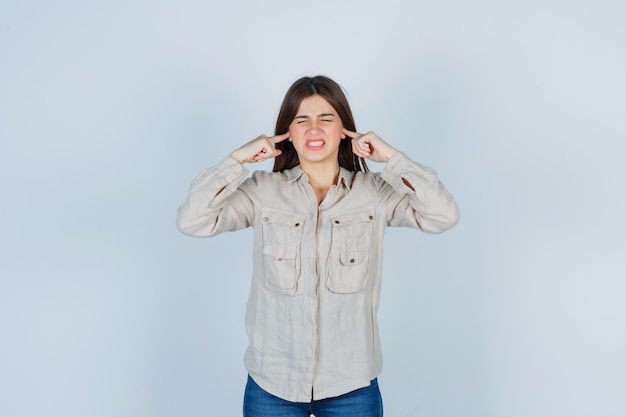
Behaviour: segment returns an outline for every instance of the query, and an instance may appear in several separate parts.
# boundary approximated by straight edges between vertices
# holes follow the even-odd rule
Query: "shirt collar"
[[[338,182],[339,185],[343,183],[348,189],[351,189],[354,175],[354,173],[342,167],[340,167]],[[293,182],[299,179],[304,175],[306,176],[306,174],[301,168],[299,164],[297,166],[288,170],[284,171],[288,182]]]
[[[340,184],[343,182],[348,189],[351,189],[353,180],[355,173],[348,170],[342,167],[340,167],[340,171],[339,175],[338,184]]]

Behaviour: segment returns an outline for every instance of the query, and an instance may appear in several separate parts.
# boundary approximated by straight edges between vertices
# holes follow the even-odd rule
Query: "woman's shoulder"
[[[273,182],[278,183],[283,182],[287,182],[298,178],[302,171],[297,167],[277,172],[272,171],[260,170],[253,171],[249,179],[256,182],[265,182],[263,183]]]
[[[353,172],[349,172],[348,176],[350,177],[350,184],[353,186],[363,187],[368,188],[379,189],[381,185],[384,181],[381,176],[381,172],[363,171],[357,171]]]

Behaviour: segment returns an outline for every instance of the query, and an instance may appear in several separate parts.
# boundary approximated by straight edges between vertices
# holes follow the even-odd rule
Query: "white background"
[[[626,5],[622,0],[438,1],[172,1],[0,1],[0,320],[0,416],[105,417],[238,416],[246,376],[241,359],[246,346],[243,318],[251,271],[251,230],[227,234],[207,240],[184,237],[174,226],[176,209],[184,201],[191,178],[261,132],[270,135],[287,86],[302,75],[327,74],[346,87],[360,132],[372,130],[416,160],[434,167],[457,200],[463,214],[459,226],[437,237],[412,230],[390,229],[386,235],[384,281],[380,317],[386,366],[380,381],[388,417],[485,417],[626,416],[626,202],[624,191],[626,144]]]

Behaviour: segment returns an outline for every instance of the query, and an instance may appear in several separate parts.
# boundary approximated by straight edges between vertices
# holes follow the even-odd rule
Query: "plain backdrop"
[[[198,0],[0,1],[0,417],[106,417],[239,416],[246,374],[241,361],[247,343],[243,320],[251,273],[251,229],[203,240],[186,237],[175,229],[176,208],[184,201],[192,177],[261,133],[270,135],[286,88],[301,75],[326,74],[346,88],[360,132],[373,131],[414,159],[435,168],[462,210],[459,226],[437,237],[406,229],[389,229],[386,235],[383,295],[379,314],[386,368],[380,378],[387,417],[620,417],[626,415],[626,201],[623,184],[626,177],[626,4],[622,0],[430,1],[202,1]]]

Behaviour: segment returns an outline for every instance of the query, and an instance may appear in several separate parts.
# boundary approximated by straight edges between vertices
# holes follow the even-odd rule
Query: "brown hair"
[[[303,99],[311,96],[318,95],[324,98],[335,110],[342,121],[343,127],[351,131],[356,131],[356,127],[348,101],[340,85],[326,76],[302,77],[292,84],[285,96],[279,112],[275,128],[275,135],[286,133],[296,114]],[[351,142],[348,138],[340,142],[338,154],[338,161],[340,166],[351,171],[368,171],[365,160],[353,154]],[[300,163],[293,144],[286,140],[276,144],[276,148],[281,150],[282,154],[275,157],[273,171],[278,172],[295,167]]]

